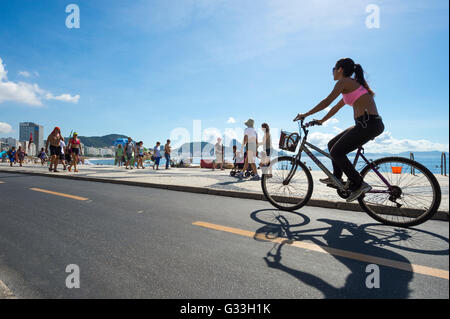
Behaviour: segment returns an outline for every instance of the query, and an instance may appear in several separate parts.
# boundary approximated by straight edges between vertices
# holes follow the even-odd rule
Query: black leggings
[[[355,120],[355,126],[349,128],[339,134],[328,143],[328,147],[332,159],[334,174],[337,178],[341,179],[344,172],[351,182],[350,187],[352,190],[358,188],[362,182],[362,177],[355,169],[352,162],[348,159],[346,155],[381,134],[384,130],[384,126],[381,117],[367,114],[360,117]]]

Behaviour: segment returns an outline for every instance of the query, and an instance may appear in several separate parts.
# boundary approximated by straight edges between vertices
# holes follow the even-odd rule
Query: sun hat
[[[253,128],[254,126],[254,120],[251,118],[249,119],[244,123],[246,126],[251,127]]]

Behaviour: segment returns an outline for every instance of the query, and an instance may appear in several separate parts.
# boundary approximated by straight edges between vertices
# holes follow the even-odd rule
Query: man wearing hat
[[[254,175],[251,180],[260,180],[259,176],[256,169],[255,160],[257,152],[258,138],[256,130],[254,128],[254,120],[251,118],[244,123],[247,127],[244,132],[244,139],[241,148],[241,153],[242,155],[244,145],[247,145],[247,155],[244,166],[241,172],[236,176],[239,178],[244,178],[244,172],[247,170],[249,163],[253,171]]]

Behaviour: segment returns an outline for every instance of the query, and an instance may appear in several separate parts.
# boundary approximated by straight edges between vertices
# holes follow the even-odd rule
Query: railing
[[[414,155],[411,151],[410,154],[410,159],[414,161]],[[415,170],[411,165],[411,174],[414,175],[415,175]]]
[[[447,176],[447,163],[446,154],[444,151],[441,155],[441,175]]]

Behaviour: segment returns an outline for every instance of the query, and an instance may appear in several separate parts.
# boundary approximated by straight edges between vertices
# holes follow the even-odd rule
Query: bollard
[[[444,151],[441,155],[441,175],[447,176],[447,171],[446,162],[447,164],[446,158],[446,154]]]

